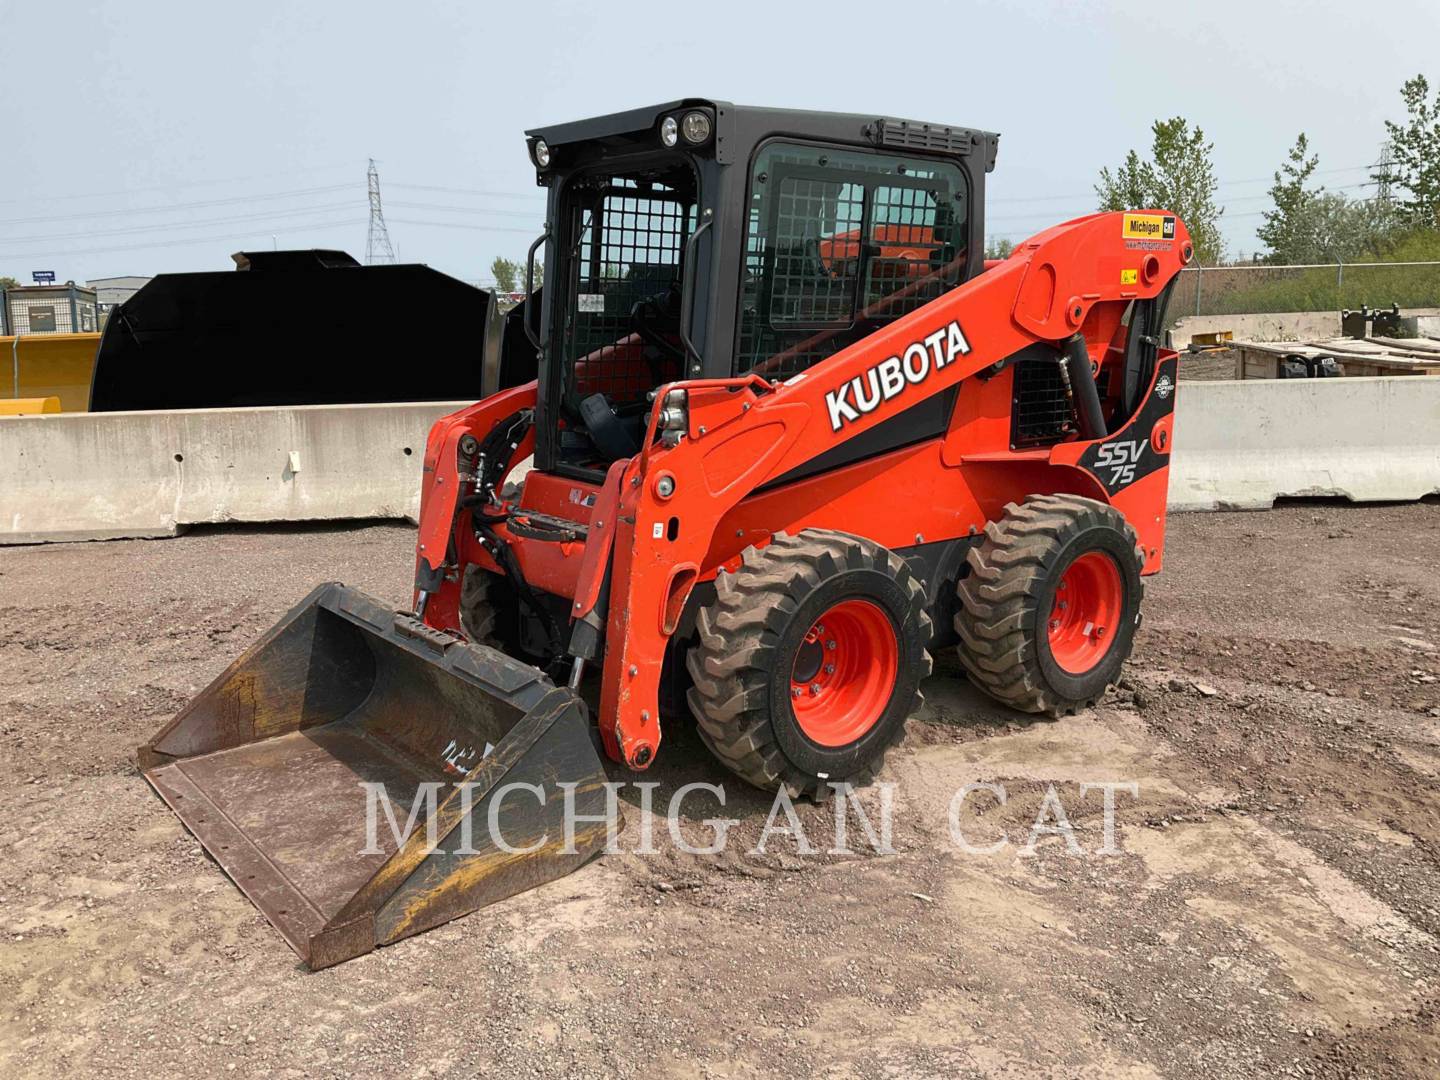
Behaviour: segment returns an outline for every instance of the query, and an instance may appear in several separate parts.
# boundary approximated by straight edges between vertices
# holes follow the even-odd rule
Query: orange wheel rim
[[[894,627],[885,610],[869,600],[853,599],[834,604],[808,629],[792,667],[790,690],[792,709],[802,731],[812,742],[827,747],[847,746],[865,735],[881,719],[894,691],[899,664],[899,646]]]
[[[1080,555],[1066,569],[1056,587],[1048,624],[1048,640],[1051,654],[1057,665],[1068,674],[1080,676],[1094,669],[1109,651],[1124,608],[1124,587],[1119,569],[1113,558],[1103,552],[1093,551]]]

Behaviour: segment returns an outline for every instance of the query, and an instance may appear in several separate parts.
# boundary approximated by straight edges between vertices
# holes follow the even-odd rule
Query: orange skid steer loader
[[[1161,569],[1177,356],[1159,346],[1166,296],[1193,249],[1183,225],[1164,210],[1090,215],[1041,232],[1002,261],[984,262],[984,189],[998,137],[984,131],[876,117],[763,109],[692,99],[529,132],[529,154],[548,197],[547,228],[530,249],[530,267],[544,248],[544,284],[523,307],[502,367],[536,374],[436,423],[427,440],[413,610],[397,613],[337,583],[319,587],[140,751],[145,776],[312,968],[339,962],[568,872],[604,846],[605,825],[567,831],[564,822],[605,816],[603,756],[635,771],[654,763],[666,724],[687,712],[721,764],[754,786],[823,796],[829,784],[867,780],[915,710],[936,649],[954,648],[974,684],[1014,709],[1054,715],[1092,704],[1118,676],[1139,621],[1143,577]],[[414,828],[372,828],[380,786]],[[579,694],[587,669],[600,677],[594,715]]]

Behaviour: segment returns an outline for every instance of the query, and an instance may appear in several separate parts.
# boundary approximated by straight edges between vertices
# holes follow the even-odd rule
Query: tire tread
[[[958,656],[974,684],[997,701],[1022,711],[1055,717],[1095,705],[1098,695],[1080,701],[1061,698],[1047,683],[1039,665],[1036,639],[1030,628],[1038,626],[1040,594],[1047,573],[1069,540],[1081,532],[1098,526],[1122,530],[1134,552],[1137,572],[1145,560],[1133,529],[1119,512],[1107,504],[1077,495],[1030,495],[1022,505],[1008,503],[1002,516],[985,524],[985,539],[966,554],[969,573],[957,583],[958,605],[953,625],[959,638]]]
[[[769,706],[771,680],[781,636],[804,595],[829,578],[848,570],[878,570],[898,582],[910,600],[908,617],[919,621],[923,642],[931,636],[924,589],[903,558],[870,540],[844,533],[810,529],[794,534],[776,533],[765,548],[747,547],[735,572],[722,571],[717,578],[715,603],[697,613],[697,641],[685,659],[693,683],[686,696],[702,740],[721,762],[747,782],[762,789],[784,788],[793,796],[809,794],[823,799],[830,781],[868,782],[881,765],[889,748],[903,736],[904,724],[897,724],[888,740],[850,777],[809,777],[786,758],[775,738]],[[915,713],[923,699],[917,685],[905,715]],[[933,664],[929,653],[921,649],[922,678],[929,675]]]

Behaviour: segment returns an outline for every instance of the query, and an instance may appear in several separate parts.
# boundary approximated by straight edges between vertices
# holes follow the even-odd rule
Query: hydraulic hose
[[[1064,354],[1082,436],[1088,440],[1099,439],[1108,434],[1084,336],[1077,333],[1065,341]]]

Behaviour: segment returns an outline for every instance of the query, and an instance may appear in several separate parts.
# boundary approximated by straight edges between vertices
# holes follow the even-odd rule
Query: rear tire
[[[996,700],[1022,711],[1056,716],[1094,705],[1117,678],[1131,651],[1143,593],[1140,571],[1145,561],[1134,531],[1119,511],[1105,503],[1073,495],[1031,495],[1022,506],[1008,504],[1002,517],[987,524],[983,541],[968,553],[969,574],[958,582],[959,609],[955,618],[959,656],[974,683]]]
[[[827,796],[829,782],[868,782],[922,700],[918,685],[932,670],[927,646],[932,634],[923,588],[902,558],[870,540],[830,531],[806,530],[793,537],[779,532],[765,549],[747,548],[738,571],[717,576],[715,602],[697,612],[697,641],[686,657],[693,685],[686,696],[702,739],[723,764],[757,788]]]

